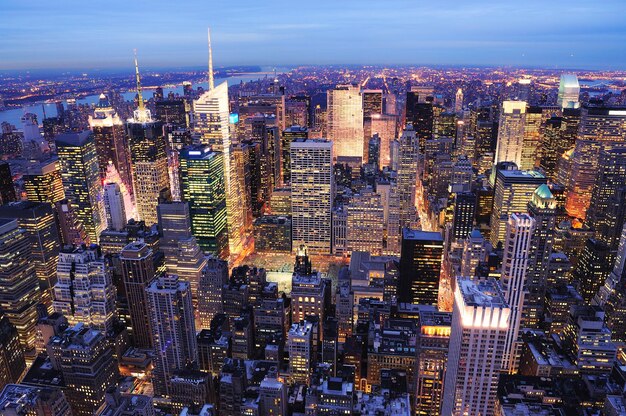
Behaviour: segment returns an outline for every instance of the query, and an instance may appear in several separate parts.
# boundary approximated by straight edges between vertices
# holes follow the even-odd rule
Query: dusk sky
[[[0,6],[0,69],[71,68],[125,68],[132,64],[132,50],[137,47],[142,67],[199,66],[206,62],[206,27],[212,26],[215,66],[245,64],[272,65],[325,64],[385,64],[541,66],[553,68],[626,69],[626,0],[583,1],[575,0],[473,1],[367,0],[261,1],[238,0],[156,1],[1,0]]]

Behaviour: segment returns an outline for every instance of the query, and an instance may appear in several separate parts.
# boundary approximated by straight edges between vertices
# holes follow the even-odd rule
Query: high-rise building
[[[3,313],[0,313],[0,387],[4,388],[5,385],[16,382],[19,380],[26,369],[26,364],[22,348],[20,344],[18,333],[15,327]]]
[[[281,160],[282,182],[283,184],[290,183],[291,179],[290,153],[291,143],[294,139],[308,139],[308,129],[305,127],[295,125],[297,126],[292,126],[283,131],[281,135]]]
[[[501,241],[504,241],[506,225],[510,215],[517,212],[526,212],[528,203],[530,202],[535,191],[539,186],[546,183],[546,179],[544,175],[535,171],[523,171],[515,169],[510,170],[497,166],[493,168],[496,170],[495,186],[493,204],[490,223],[491,229],[490,241],[494,247]]]
[[[310,379],[312,366],[315,360],[313,348],[313,333],[314,329],[312,323],[307,321],[301,321],[298,323],[294,323],[289,331],[287,340],[289,356],[289,372],[291,381],[308,384]]]
[[[364,154],[363,109],[363,95],[359,86],[353,85],[339,85],[335,88],[327,91],[327,137],[333,143],[334,153],[333,157],[335,158],[347,156],[363,158]]]
[[[210,256],[206,260],[206,264],[202,270],[198,287],[198,310],[199,324],[201,328],[206,329],[211,328],[211,322],[216,315],[223,312],[222,287],[227,284],[229,280],[228,271],[228,263],[216,257]]]
[[[560,78],[557,103],[562,109],[571,108],[578,108],[580,105],[579,101],[580,87],[578,79],[575,74],[562,74]]]
[[[62,416],[72,416],[72,410],[66,398],[61,389],[49,387],[33,386],[22,384],[9,384],[4,388],[0,394],[0,408],[7,416],[11,415]]]
[[[426,141],[432,139],[433,133],[434,118],[433,103],[433,90],[429,87],[414,87],[406,93],[406,110],[405,125],[411,124],[416,133],[419,144],[419,151],[423,153]]]
[[[92,246],[88,248],[69,248],[61,250],[57,267],[57,282],[54,288],[54,296],[53,307],[54,311],[62,314],[67,318],[70,325],[82,323],[101,332],[107,336],[113,333],[114,320],[117,316],[116,307],[116,290],[110,270],[101,256],[97,247]]]
[[[46,347],[54,369],[60,371],[65,382],[67,399],[72,409],[72,414],[79,416],[91,416],[104,404],[106,391],[117,383],[118,373],[117,364],[113,356],[113,352],[109,342],[102,333],[83,324],[79,324],[68,329],[60,335],[52,337]]]
[[[0,219],[0,306],[10,321],[17,329],[21,346],[26,351],[34,350],[36,338],[35,327],[38,319],[37,306],[41,301],[41,295],[39,284],[31,257],[31,244],[25,231],[19,229],[17,220]]]
[[[524,129],[526,117],[526,111],[527,103],[523,101],[504,101],[501,108],[497,143],[496,155],[494,163],[505,162],[514,162],[518,167],[522,168],[522,156],[524,141]]]
[[[319,139],[295,139],[291,144],[290,154],[291,168],[292,245],[293,248],[304,244],[313,252],[326,254],[331,252],[331,212],[334,194],[334,182],[332,161],[333,153],[333,142]]]
[[[535,221],[535,230],[531,242],[526,283],[527,292],[525,301],[528,306],[524,326],[531,328],[537,328],[543,320],[543,306],[550,260],[553,250],[554,238],[556,223],[556,201],[548,186],[544,184],[536,189],[528,206],[528,213]]]
[[[113,164],[118,172],[124,184],[127,188],[132,190],[132,181],[130,161],[127,139],[124,129],[124,123],[115,110],[114,110],[105,94],[101,94],[93,114],[89,116],[89,127],[93,132],[101,180],[105,178],[109,163]]]
[[[195,332],[195,326],[190,287],[189,282],[179,280],[177,275],[162,275],[153,280],[146,290],[148,301],[152,332],[152,337],[156,355],[153,381],[155,394],[165,396],[170,395],[171,378],[176,371],[184,369],[187,364],[198,362],[198,350]]]
[[[610,274],[614,258],[612,251],[606,244],[600,240],[591,238],[586,241],[575,268],[573,272],[573,279],[578,285],[578,290],[586,302],[589,303],[597,293],[604,283]]]
[[[227,221],[227,205],[223,169],[224,165],[222,153],[214,152],[205,146],[191,146],[183,149],[180,153],[180,172],[181,196],[184,201],[189,202],[192,232],[203,251],[226,257],[228,252]]]
[[[599,169],[599,159],[601,154],[625,143],[626,131],[626,108],[620,107],[597,107],[587,106],[582,108],[580,126],[573,152],[570,158],[570,168],[567,183],[567,203],[566,208],[569,215],[581,219],[585,219],[587,210],[590,205],[594,187]]]
[[[622,230],[626,217],[626,148],[616,148],[601,153],[598,162],[598,170],[586,219],[590,227],[595,230],[595,237],[604,242],[613,250],[617,248]]]
[[[535,228],[536,221],[527,214],[511,214],[506,227],[506,237],[504,245],[504,255],[500,280],[505,301],[510,307],[509,330],[506,337],[502,369],[511,373],[515,373],[519,364],[519,358],[522,344],[519,338],[519,332],[525,323],[525,318],[529,315],[527,300],[528,289],[527,276],[529,259],[531,255],[531,242]]]
[[[320,273],[315,273],[308,275],[299,274],[295,271],[292,280],[292,291],[291,295],[292,299],[292,317],[291,321],[295,323],[303,321],[309,316],[319,317],[320,322],[324,321],[327,302],[330,302],[330,281],[321,277]]]
[[[397,116],[386,114],[373,114],[365,121],[365,137],[370,137],[376,134],[380,137],[379,164],[380,168],[391,165],[391,144],[396,137],[397,133]]]
[[[26,233],[31,245],[30,258],[35,267],[35,273],[39,280],[39,285],[42,292],[42,301],[46,306],[50,306],[52,298],[51,291],[57,280],[56,275],[56,268],[61,241],[59,237],[57,224],[52,206],[46,202],[41,203],[26,201],[22,201],[0,206],[0,218],[17,219],[19,227]]]
[[[155,269],[152,249],[145,242],[135,242],[127,245],[121,252],[120,257],[124,286],[130,314],[130,323],[132,328],[131,332],[134,346],[148,348],[152,348],[152,333],[149,307],[146,290],[155,276]]]
[[[383,250],[384,228],[384,213],[380,195],[366,189],[359,194],[355,194],[345,208],[346,212],[346,247],[349,252],[354,251],[367,251],[374,255],[381,255]]]
[[[419,321],[419,332],[416,343],[416,370],[415,415],[428,415],[441,414],[443,391],[447,362],[451,328],[451,313],[437,311],[436,307],[422,305],[418,306]]]
[[[65,198],[62,179],[58,159],[53,159],[50,161],[29,167],[26,173],[23,177],[27,200],[34,202],[45,202],[53,204],[62,200]]]
[[[55,138],[62,175],[62,179],[66,198],[70,201],[77,218],[84,228],[90,242],[97,243],[99,234],[106,227],[104,208],[102,202],[102,183],[100,179],[97,155],[93,135],[89,130],[78,133],[68,133],[60,135]]]
[[[474,217],[475,219],[477,201],[476,194],[472,192],[462,192],[454,194],[454,206],[452,226],[452,238],[458,241],[466,238],[474,229]]]
[[[527,107],[524,119],[523,134],[521,154],[521,159],[519,168],[523,170],[530,170],[535,168],[540,158],[540,154],[539,154],[542,135],[542,131],[544,126],[544,116],[542,107],[532,106]]]
[[[413,230],[405,227],[402,234],[402,241],[400,261],[400,273],[398,281],[398,302],[428,305],[438,305],[439,282],[444,242],[440,233]]]
[[[287,394],[288,390],[287,385],[277,378],[266,377],[262,382],[261,380],[259,395],[259,408],[260,414],[271,416],[287,416],[288,412],[288,399]]]
[[[0,162],[0,204],[4,204],[16,201],[17,199],[15,189],[13,182],[13,178],[11,172],[10,167],[8,162],[2,161],[4,162]]]
[[[409,227],[416,219],[415,198],[419,153],[418,138],[412,125],[407,125],[400,138],[398,173],[397,186],[396,190],[399,202],[400,227]]]
[[[461,260],[460,276],[471,277],[476,276],[476,269],[480,263],[485,261],[487,252],[486,247],[485,240],[479,230],[474,230],[468,234],[463,243],[463,252]]]
[[[454,110],[457,114],[462,112],[463,108],[463,92],[461,88],[459,88],[456,93],[455,97],[455,101]]]
[[[444,385],[441,415],[487,415],[494,414],[499,375],[501,368],[509,319],[511,311],[497,282],[491,279],[476,283],[467,278],[459,277],[455,286],[449,353]]]
[[[191,218],[189,204],[188,202],[176,202],[161,200],[157,206],[157,213],[160,236],[159,243],[159,250],[164,253],[167,270],[171,273],[175,273],[177,263],[178,241],[192,238]]]
[[[107,228],[119,231],[123,229],[126,224],[126,214],[124,202],[120,187],[117,183],[107,183],[104,187],[104,204],[107,224]]]

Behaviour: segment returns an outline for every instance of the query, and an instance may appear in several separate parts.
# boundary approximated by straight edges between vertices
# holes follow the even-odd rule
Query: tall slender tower
[[[415,200],[416,196],[416,184],[419,153],[419,144],[417,135],[411,124],[408,124],[400,138],[399,158],[397,187],[397,191],[400,207],[399,213],[400,217],[400,227],[411,227],[416,218]]]
[[[364,153],[363,112],[363,98],[360,87],[356,85],[339,85],[334,89],[327,91],[328,137],[332,142],[335,150],[334,157],[340,157],[345,156],[362,158]]]
[[[519,331],[524,316],[528,314],[527,294],[527,273],[532,237],[535,230],[535,220],[527,214],[511,214],[506,229],[506,237],[504,249],[504,257],[500,281],[503,289],[505,299],[511,310],[511,317],[505,343],[502,368],[506,371],[516,372],[519,362],[521,344],[518,340]]]
[[[499,125],[495,163],[507,161],[514,162],[517,166],[522,167],[522,156],[524,133],[524,128],[526,116],[526,102],[522,101],[504,101],[502,104]]]
[[[193,108],[195,124],[194,129],[200,136],[200,144],[209,145],[214,151],[223,152],[224,176],[224,182],[226,193],[226,204],[229,250],[231,254],[239,253],[243,248],[245,240],[245,230],[243,206],[241,202],[245,189],[240,189],[239,182],[233,177],[236,173],[232,158],[232,143],[229,128],[229,109],[228,86],[226,80],[217,86],[214,85],[212,50],[209,31],[209,75],[209,90],[193,102]]]
[[[163,134],[162,122],[153,120],[150,112],[144,105],[137,59],[135,54],[135,64],[138,100],[138,107],[132,118],[127,121],[126,128],[130,150],[134,193],[137,203],[137,212],[139,219],[144,221],[149,226],[158,222],[156,209],[159,195],[164,189],[169,189],[169,176],[167,164],[166,140]]]

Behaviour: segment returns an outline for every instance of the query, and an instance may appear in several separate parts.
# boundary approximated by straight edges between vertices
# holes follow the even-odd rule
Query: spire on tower
[[[139,71],[138,66],[137,51],[138,50],[134,49],[134,59],[136,78],[136,82],[138,98],[138,109],[134,113],[134,117],[135,121],[144,122],[150,121],[151,116],[149,110],[145,109],[142,93],[142,89],[141,84]]]
[[[211,41],[210,26],[208,29],[208,50],[209,54],[208,73],[209,90],[213,90],[215,86],[214,83],[213,65],[212,52]]]

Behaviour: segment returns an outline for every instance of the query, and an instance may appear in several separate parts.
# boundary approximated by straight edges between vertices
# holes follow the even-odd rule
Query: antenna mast
[[[213,62],[212,52],[211,41],[210,26],[208,29],[208,49],[209,55],[208,72],[208,76],[209,90],[213,90],[215,87],[214,83]]]

